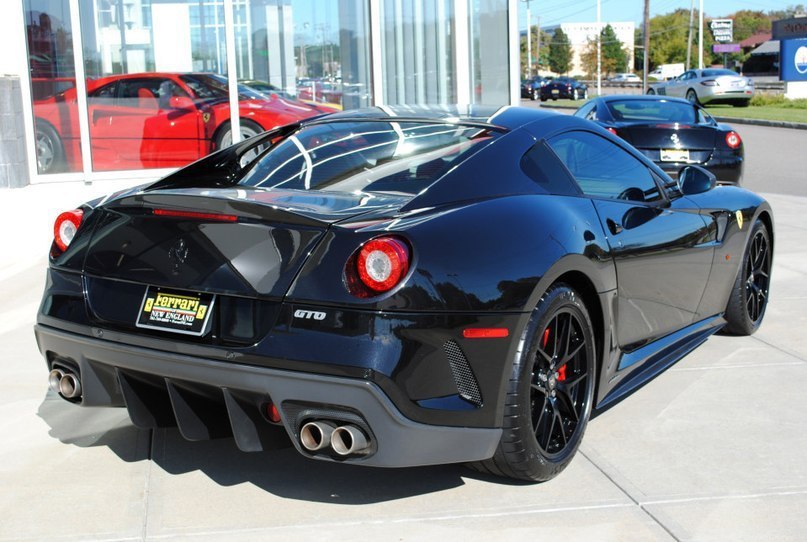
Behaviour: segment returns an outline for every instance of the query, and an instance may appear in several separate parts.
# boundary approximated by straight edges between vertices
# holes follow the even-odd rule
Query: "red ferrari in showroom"
[[[181,167],[231,143],[230,111],[227,79],[221,75],[200,73],[138,73],[112,76],[87,81],[89,127],[93,168],[97,171],[131,169]],[[40,174],[80,170],[82,165],[76,88],[34,102],[37,163]],[[242,138],[248,138],[271,128],[336,111],[331,108],[309,104],[277,96],[268,96],[239,84],[239,112]]]

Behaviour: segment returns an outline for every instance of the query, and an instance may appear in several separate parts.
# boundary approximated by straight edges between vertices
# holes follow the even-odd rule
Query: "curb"
[[[719,122],[739,124],[755,125],[759,126],[779,128],[785,128],[803,130],[807,130],[807,123],[780,121],[775,121],[759,119],[754,119],[733,117],[712,116]],[[540,108],[555,109],[568,109],[576,110],[578,107],[566,105],[541,105]]]

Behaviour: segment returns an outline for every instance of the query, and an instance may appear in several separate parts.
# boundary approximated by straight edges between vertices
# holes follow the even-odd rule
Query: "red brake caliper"
[[[566,381],[566,365],[564,365],[558,369],[558,376],[557,381]],[[543,335],[542,340],[542,349],[545,349],[546,345],[547,345],[550,333],[550,329],[546,328]]]

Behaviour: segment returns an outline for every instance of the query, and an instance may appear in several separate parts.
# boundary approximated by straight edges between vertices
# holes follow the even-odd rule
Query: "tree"
[[[614,31],[610,24],[604,27],[600,34],[601,44],[601,71],[606,76],[617,72],[621,72],[625,70],[628,56],[628,51],[623,47],[623,43],[618,39]],[[581,56],[582,68],[590,79],[596,77],[597,69],[597,39],[589,39],[586,47]]]
[[[540,69],[546,70],[549,64],[548,58],[549,54],[549,47],[552,37],[548,32],[540,31],[540,48],[539,45],[539,35],[537,25],[533,25],[531,35],[532,40],[531,47],[533,58],[533,75]],[[522,74],[526,74],[528,70],[527,57],[527,40],[526,36],[521,36],[520,43],[520,50],[521,54],[520,58],[522,70]],[[536,51],[540,52],[536,58]]]
[[[555,32],[549,47],[548,60],[551,71],[561,74],[567,74],[571,66],[572,56],[571,44],[568,37],[560,27]]]

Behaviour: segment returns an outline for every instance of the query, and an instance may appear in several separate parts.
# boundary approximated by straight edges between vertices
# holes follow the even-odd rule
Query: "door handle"
[[[615,222],[611,219],[609,217],[606,221],[607,226],[610,231],[613,235],[617,235],[623,231],[623,229],[622,225]]]

